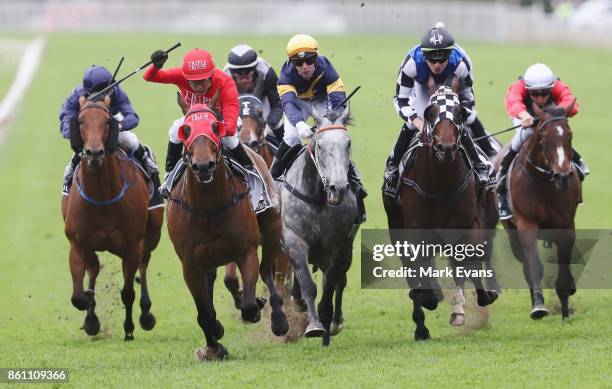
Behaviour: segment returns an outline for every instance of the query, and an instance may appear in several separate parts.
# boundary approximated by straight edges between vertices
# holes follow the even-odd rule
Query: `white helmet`
[[[556,79],[552,71],[547,65],[539,63],[530,66],[526,71],[524,75],[525,85],[528,90],[548,89],[553,87]]]

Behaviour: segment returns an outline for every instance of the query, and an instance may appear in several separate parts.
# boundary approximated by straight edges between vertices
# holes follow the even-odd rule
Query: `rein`
[[[75,181],[79,195],[86,201],[95,205],[101,206],[114,204],[122,199],[132,184],[127,182],[121,162],[119,162],[122,185],[120,192],[109,200],[97,200],[90,196],[86,194],[84,189],[80,183],[79,180],[78,172],[75,172],[74,177],[75,177]],[[122,159],[117,156],[117,160],[129,160],[129,158]],[[81,169],[81,164],[79,164],[77,169]]]
[[[247,196],[250,192],[250,188],[247,187],[246,191],[236,195],[233,178],[228,166],[224,163],[230,181],[231,189],[231,197],[224,205],[219,208],[209,211],[204,211],[198,210],[192,207],[184,200],[185,196],[186,178],[184,175],[182,182],[183,182],[181,190],[181,199],[176,199],[170,195],[167,199],[177,204],[185,211],[190,214],[200,218],[208,218],[216,216],[233,207]],[[191,162],[189,158],[187,158],[187,154],[183,154],[188,167],[191,168]],[[221,156],[220,151],[217,155],[217,164],[219,163]]]
[[[323,174],[316,154],[312,149],[312,142],[310,142],[306,148],[309,155],[314,165],[318,175],[323,185],[323,189],[321,193],[321,199],[312,198],[300,192],[297,188],[285,181],[284,182],[284,187],[293,195],[297,198],[309,204],[317,206],[323,206],[327,204],[325,197],[322,194],[329,190],[329,183],[327,177]],[[331,125],[329,126],[321,127],[316,131],[314,135],[325,131],[334,130],[340,130],[349,131],[344,125]]]

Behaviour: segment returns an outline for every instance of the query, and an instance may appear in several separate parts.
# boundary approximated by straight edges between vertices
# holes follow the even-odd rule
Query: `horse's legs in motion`
[[[84,293],[83,282],[86,270],[85,256],[75,243],[71,241],[71,245],[69,255],[69,262],[73,285],[73,291],[71,301],[74,307],[81,311],[89,309],[89,300]]]
[[[100,323],[95,311],[96,302],[95,301],[95,285],[98,274],[99,274],[100,266],[98,257],[96,253],[93,251],[87,255],[86,265],[89,278],[88,289],[84,292],[89,301],[89,305],[87,309],[87,312],[83,327],[85,331],[88,335],[96,335],[99,331],[100,327]]]
[[[557,248],[558,263],[559,269],[558,276],[555,285],[556,291],[561,303],[562,319],[567,319],[569,316],[569,296],[573,295],[576,291],[575,281],[571,273],[570,265],[571,261],[571,255],[575,240],[575,230],[572,230],[555,240]]]
[[[243,289],[241,309],[242,318],[246,321],[253,323],[257,323],[260,319],[260,308],[257,303],[255,296],[256,282],[259,277],[259,263],[257,255],[257,246],[254,246],[247,251],[246,255],[237,262],[238,267],[240,271],[243,284]]]
[[[151,254],[147,250],[144,254],[139,266],[140,281],[141,289],[141,296],[140,301],[141,313],[139,320],[141,327],[142,328],[147,331],[152,330],[156,323],[155,316],[150,311],[151,305],[152,305],[148,291],[147,278],[147,270]]]
[[[237,267],[236,263],[233,262],[226,265],[225,268],[224,284],[233,297],[234,303],[236,309],[240,309],[242,303],[242,299],[240,291],[240,287],[236,271]]]
[[[317,337],[322,336],[327,332],[321,323],[315,306],[315,302],[317,291],[316,285],[312,279],[308,269],[307,258],[308,248],[301,238],[291,231],[287,231],[283,240],[286,251],[291,261],[296,273],[296,278],[299,283],[300,290],[306,302],[309,323],[304,333],[305,337]]]
[[[197,348],[195,352],[196,356],[200,361],[221,360],[228,356],[228,352],[218,341],[223,335],[223,326],[216,320],[212,298],[212,292],[214,280],[216,276],[216,269],[204,274],[196,267],[190,259],[182,259],[183,276],[189,290],[194,300],[198,314],[197,319],[199,325],[204,333],[206,341],[206,346]]]
[[[532,310],[529,316],[535,320],[540,319],[548,315],[548,311],[545,306],[543,293],[541,287],[541,281],[543,277],[543,267],[540,261],[537,246],[537,239],[538,231],[536,226],[527,222],[518,219],[517,225],[518,240],[520,243],[523,255],[523,272],[530,288],[532,303]]]
[[[142,258],[142,242],[131,246],[122,254],[122,266],[124,281],[123,289],[121,291],[121,298],[125,308],[126,315],[124,323],[125,341],[129,341],[134,340],[133,333],[135,327],[132,318],[132,309],[135,298],[134,283],[135,275]]]
[[[298,278],[297,277],[297,273],[294,273],[293,282],[291,290],[291,294],[293,302],[295,309],[299,312],[303,312],[307,310],[306,303],[302,296]]]
[[[427,340],[431,338],[428,329],[425,325],[425,315],[423,311],[423,307],[429,310],[436,310],[438,303],[438,298],[432,288],[432,281],[423,277],[417,276],[415,277],[407,277],[408,284],[410,289],[409,296],[413,301],[413,311],[412,318],[416,325],[415,334],[415,340]],[[414,268],[418,275],[420,268],[425,267],[425,268],[433,266],[431,258],[418,260],[415,262],[411,262],[402,257],[402,262],[404,266]]]
[[[345,258],[344,267],[338,276],[335,288],[334,314],[330,328],[330,335],[334,336],[342,331],[344,318],[343,319],[342,307],[343,293],[347,283],[347,273],[352,263],[353,247],[353,241],[360,225],[354,225],[345,243],[345,245],[340,258]]]
[[[271,316],[271,328],[273,333],[277,336],[285,335],[289,329],[289,324],[286,316],[282,309],[283,303],[283,299],[279,292],[275,283],[276,263],[284,253],[281,248],[280,243],[281,232],[280,229],[280,223],[276,223],[270,218],[265,218],[260,225],[263,231],[262,252],[262,258],[260,268],[260,274],[269,291],[270,296]]]
[[[464,288],[465,278],[455,276],[454,279],[455,283],[455,287],[450,301],[451,305],[451,313],[449,321],[449,324],[453,326],[463,326],[465,322],[465,314],[464,307],[466,302],[464,292]]]

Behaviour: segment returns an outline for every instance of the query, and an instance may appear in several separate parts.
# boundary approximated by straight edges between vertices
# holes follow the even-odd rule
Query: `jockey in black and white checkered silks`
[[[383,186],[384,194],[394,198],[397,194],[399,171],[399,164],[415,133],[423,129],[423,114],[429,103],[429,87],[430,81],[438,85],[447,85],[451,80],[456,79],[459,86],[457,93],[462,106],[470,110],[471,114],[465,122],[470,131],[467,131],[462,144],[478,176],[480,185],[486,187],[494,184],[488,173],[488,167],[484,160],[480,158],[471,138],[471,133],[480,136],[486,135],[486,131],[476,115],[471,60],[465,51],[456,44],[450,32],[441,25],[437,25],[425,32],[420,44],[411,49],[401,64],[398,76],[394,101],[395,108],[400,118],[404,121],[397,140],[388,159]],[[488,145],[489,153],[494,155],[496,151],[493,145]]]

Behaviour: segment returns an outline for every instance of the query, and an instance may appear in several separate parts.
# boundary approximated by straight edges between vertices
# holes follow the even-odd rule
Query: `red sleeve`
[[[221,105],[224,122],[222,126],[224,130],[219,132],[225,136],[232,136],[236,134],[237,128],[237,121],[239,108],[238,101],[238,93],[234,82],[228,75],[227,79],[223,80],[220,86],[220,96],[219,100]]]
[[[518,117],[519,113],[527,110],[524,102],[526,97],[526,89],[523,80],[516,80],[509,88],[504,100],[506,111],[510,117],[514,118]]]
[[[180,86],[184,82],[184,78],[181,68],[159,69],[152,65],[143,73],[143,78],[147,81],[152,82],[168,84],[174,84]]]
[[[553,88],[552,94],[556,105],[565,108],[569,106],[573,102],[575,98],[568,86],[567,86],[559,80],[557,80]],[[578,102],[576,102],[569,116],[572,117],[578,113],[579,107]]]

